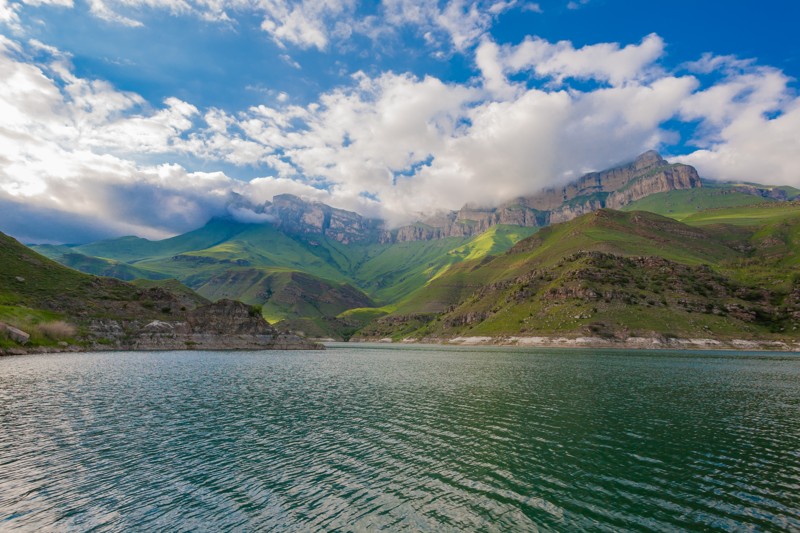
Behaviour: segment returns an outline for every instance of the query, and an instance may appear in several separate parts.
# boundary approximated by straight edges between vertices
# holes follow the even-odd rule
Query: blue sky
[[[492,205],[631,158],[649,148],[697,167],[703,177],[800,185],[800,107],[796,80],[800,74],[795,32],[800,10],[795,2],[641,2],[614,0],[468,1],[385,0],[376,3],[345,0],[0,0],[0,230],[36,242],[78,242],[126,233],[158,238],[197,227],[213,216],[255,207],[279,193],[289,192],[401,224],[438,209],[455,209],[467,201]]]

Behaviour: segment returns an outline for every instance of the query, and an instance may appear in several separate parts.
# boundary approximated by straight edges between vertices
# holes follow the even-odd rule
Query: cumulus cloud
[[[730,68],[730,57],[717,65],[723,65],[728,74],[727,78],[705,89],[694,93],[682,103],[680,110],[683,119],[700,121],[699,134],[694,141],[701,149],[680,158],[684,162],[697,166],[707,177],[724,180],[739,180],[800,186],[800,135],[800,99],[788,87],[790,80],[779,70],[769,67],[750,67],[750,63],[736,62],[734,70]]]
[[[449,0],[441,4],[435,0],[383,0],[384,15],[387,23],[391,26],[400,27],[415,27],[429,44],[438,44],[442,37],[457,51],[464,51],[478,42],[491,27],[496,17],[516,6],[517,1],[479,1]]]
[[[402,224],[439,209],[456,209],[468,202],[490,206],[628,159],[647,149],[673,145],[679,134],[665,126],[679,121],[698,124],[694,138],[683,140],[699,148],[679,159],[696,166],[705,177],[800,185],[796,170],[800,165],[800,102],[782,71],[729,58],[700,57],[702,63],[669,73],[659,65],[665,43],[652,34],[637,44],[600,43],[576,49],[571,43],[526,39],[516,45],[499,45],[485,39],[475,48],[474,59],[481,76],[466,83],[446,83],[434,77],[389,72],[373,76],[358,72],[348,83],[320,95],[317,100],[302,107],[279,95],[246,110],[204,109],[174,97],[153,105],[134,93],[121,91],[104,81],[77,77],[67,55],[38,42],[23,43],[0,37],[0,227],[31,239],[53,240],[52,223],[72,230],[70,241],[127,233],[158,237],[195,228],[213,216],[226,215],[251,223],[271,221],[269,211],[259,207],[277,194],[290,193]],[[214,169],[227,165],[263,170],[261,177],[245,181]],[[202,162],[203,173],[174,163],[177,159]],[[31,220],[22,230],[19,216]],[[706,80],[709,69],[722,73]]]
[[[484,54],[484,61],[478,64],[485,76],[493,69],[499,72],[490,74],[498,78],[500,70],[506,74],[522,72],[533,72],[537,77],[550,79],[559,84],[570,78],[581,80],[593,80],[617,86],[627,83],[644,81],[660,74],[654,64],[664,53],[664,42],[657,34],[650,34],[644,38],[640,44],[630,44],[623,47],[618,43],[600,43],[575,49],[571,42],[563,41],[552,43],[537,37],[527,37],[520,45],[499,47],[490,40],[485,40],[478,49],[477,53],[479,58]]]

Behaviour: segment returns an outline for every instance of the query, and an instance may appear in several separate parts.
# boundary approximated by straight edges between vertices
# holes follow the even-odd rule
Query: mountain
[[[586,213],[607,207],[617,209],[648,196],[669,191],[698,188],[703,185],[694,167],[680,164],[670,164],[654,151],[648,151],[629,163],[607,170],[587,174],[563,187],[547,189],[535,195],[517,198],[498,207],[486,208],[467,206],[458,211],[440,215],[413,226],[398,229],[391,234],[395,240],[411,240],[451,236],[475,235],[497,224],[508,224],[538,227],[569,220]]]
[[[34,248],[70,265],[93,272],[127,277],[138,273],[143,278],[176,278],[209,300],[231,298],[261,306],[264,316],[271,322],[280,322],[283,329],[297,330],[327,337],[344,338],[360,324],[362,314],[339,316],[348,310],[390,305],[424,286],[428,281],[455,264],[466,259],[504,251],[537,229],[498,225],[479,236],[393,243],[369,242],[351,242],[346,244],[324,235],[289,234],[287,228],[276,224],[247,224],[228,219],[214,219],[201,229],[158,242],[129,237],[70,247],[43,246]]]
[[[693,216],[693,226],[651,213],[602,210],[542,230],[519,243],[501,256],[463,263],[449,270],[398,310],[371,323],[358,334],[361,339],[380,338],[439,340],[459,337],[576,336],[622,340],[633,337],[668,338],[702,338],[723,341],[754,339],[797,342],[800,325],[800,276],[796,274],[800,258],[800,203],[769,204],[709,211]]]
[[[29,249],[10,237],[0,234],[0,327],[0,353],[17,353],[32,349],[58,350],[83,348],[100,349],[185,349],[193,347],[210,349],[292,347],[313,347],[312,343],[280,335],[257,313],[248,305],[228,300],[212,303],[184,287],[176,290],[176,281],[150,281],[140,287],[115,279],[84,274],[63,266]]]
[[[388,229],[382,221],[363,217],[355,213],[333,208],[318,202],[308,202],[291,195],[276,196],[272,201],[253,208],[255,213],[268,218],[284,232],[291,235],[322,236],[345,244],[358,243],[392,243],[457,237],[461,238],[479,235],[495,225],[512,225],[528,227],[542,227],[549,224],[569,220],[582,214],[606,207],[617,209],[653,194],[701,187],[702,183],[694,167],[668,163],[656,151],[648,151],[633,161],[611,169],[587,174],[563,187],[544,190],[531,196],[517,198],[497,207],[465,206],[457,211],[444,212],[396,229]]]
[[[651,150],[622,166],[588,174],[562,187],[547,190],[494,207],[464,206],[461,210],[443,213],[391,231],[380,221],[287,194],[255,207],[242,198],[230,206],[231,217],[210,220],[203,228],[157,242],[130,236],[77,246],[42,246],[35,249],[81,271],[127,279],[175,278],[209,300],[233,299],[261,307],[263,316],[283,329],[320,337],[347,338],[373,320],[394,321],[397,317],[422,316],[443,312],[494,279],[486,273],[504,264],[491,256],[501,255],[525,238],[529,246],[537,242],[542,257],[564,257],[586,250],[613,254],[655,256],[687,265],[727,264],[740,258],[750,244],[744,243],[739,224],[728,224],[720,231],[708,226],[695,239],[685,226],[671,233],[668,218],[657,223],[638,214],[638,230],[604,213],[592,230],[581,216],[607,208],[647,211],[685,222],[710,210],[785,203],[800,192],[792,188],[703,181],[692,166],[670,163]],[[558,222],[583,219],[565,233]]]

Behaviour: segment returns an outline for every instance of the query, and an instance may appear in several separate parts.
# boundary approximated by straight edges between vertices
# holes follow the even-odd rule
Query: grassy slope
[[[57,338],[47,338],[36,335],[37,328],[45,323],[62,320],[80,326],[85,320],[112,316],[116,318],[166,317],[158,299],[163,293],[151,293],[119,280],[92,276],[73,270],[35,252],[7,236],[0,233],[0,320],[33,334],[32,341],[34,345],[56,344]],[[0,344],[8,344],[7,340],[0,339]]]
[[[786,290],[791,288],[800,264],[800,201],[761,204],[756,206],[710,210],[687,217],[684,222],[702,229],[713,236],[717,241],[726,243],[744,252],[744,257],[737,261],[722,262],[718,265],[718,269],[743,283]]]
[[[625,256],[636,255],[655,255],[688,264],[700,264],[735,258],[736,252],[725,246],[709,239],[706,235],[665,217],[648,213],[625,213],[608,210],[601,210],[566,223],[547,227],[519,243],[508,253],[487,262],[484,258],[454,266],[450,271],[410,297],[399,306],[398,313],[423,313],[438,312],[460,301],[466,296],[486,284],[513,277],[533,263],[543,266],[551,266],[565,256],[580,250],[609,252]]]
[[[691,215],[708,209],[747,206],[775,201],[738,192],[732,187],[704,187],[694,189],[678,190],[654,194],[625,206],[620,210],[627,211],[646,211],[663,215],[678,220],[684,220]]]
[[[35,251],[64,265],[79,271],[90,274],[115,278],[127,281],[138,279],[167,279],[167,275],[116,260],[90,256],[75,251],[71,248],[63,246],[44,245],[30,247]]]
[[[139,272],[144,277],[174,277],[214,298],[216,293],[202,287],[230,270],[245,268],[276,272],[280,270],[303,272],[331,283],[347,282],[363,290],[382,305],[397,302],[459,262],[505,251],[518,241],[536,230],[512,226],[497,226],[474,238],[456,238],[388,244],[343,244],[324,237],[291,237],[268,225],[247,225],[218,220],[214,220],[202,228],[184,235],[162,241],[150,241],[129,237],[65,249],[72,252],[103,254],[94,264],[89,261],[74,262],[76,267],[126,276]],[[227,297],[253,299],[248,284],[237,283],[229,286],[225,293]],[[53,247],[53,255],[64,259],[64,247]],[[111,265],[130,265],[131,271],[113,270]]]
[[[330,282],[301,272],[283,269],[268,269],[239,267],[227,270],[211,278],[197,289],[198,293],[212,300],[235,297],[246,303],[262,305],[265,318],[272,323],[289,318],[305,317],[314,319],[322,317],[334,317],[349,309],[373,306],[373,302],[362,292],[345,283]]]
[[[92,256],[127,262],[135,262],[144,258],[151,258],[167,257],[184,252],[208,248],[220,243],[230,240],[248,226],[221,219],[212,219],[208,224],[196,230],[164,240],[154,241],[132,236],[101,241],[75,247],[76,251]]]
[[[489,260],[470,261],[456,266],[404,303],[393,316],[418,313],[437,313],[453,307],[428,327],[418,323],[409,328],[397,323],[383,330],[376,326],[366,333],[380,336],[433,335],[562,334],[627,330],[642,333],[660,333],[697,336],[767,335],[774,324],[744,322],[725,309],[726,304],[748,309],[775,303],[766,301],[754,304],[735,295],[740,288],[749,296],[758,292],[767,272],[775,292],[768,299],[783,298],[796,282],[789,265],[797,265],[800,246],[800,206],[788,204],[768,204],[763,207],[710,212],[696,218],[698,223],[709,221],[705,229],[695,228],[654,214],[600,211],[563,224],[551,226],[516,245],[508,254]],[[736,251],[714,236],[723,221],[751,224],[748,230],[737,234],[753,248]],[[749,259],[764,265],[759,276],[734,276]],[[624,258],[633,256],[652,256],[667,259],[668,263],[644,267]],[[612,254],[606,265],[588,265],[597,258],[574,254],[587,250]],[[579,296],[585,288],[596,294],[611,294],[610,299]],[[538,270],[542,277],[534,282],[518,279]],[[600,272],[594,277],[585,275],[586,270]],[[765,252],[774,258],[764,263]]]

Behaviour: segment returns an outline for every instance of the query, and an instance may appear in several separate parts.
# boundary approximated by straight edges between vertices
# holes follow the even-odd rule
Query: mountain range
[[[231,207],[253,214],[253,224],[232,217],[213,219],[202,228],[158,242],[131,236],[75,246],[41,245],[33,249],[67,266],[91,274],[130,280],[174,278],[208,300],[232,299],[260,306],[264,317],[279,328],[313,337],[377,339],[444,339],[467,335],[588,335],[617,337],[647,335],[775,337],[790,336],[796,321],[791,270],[797,251],[798,189],[746,183],[722,183],[703,180],[692,166],[669,163],[652,150],[616,168],[587,174],[569,184],[494,206],[468,205],[457,211],[437,213],[404,227],[390,228],[384,221],[283,194],[260,206],[241,202]],[[703,281],[705,296],[687,289],[692,278]],[[624,287],[618,273],[627,271]]]

